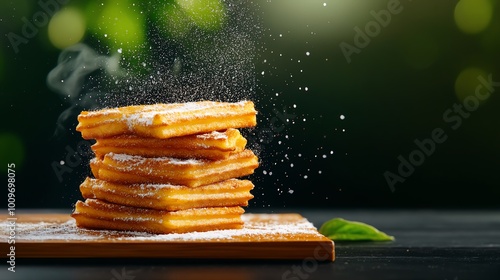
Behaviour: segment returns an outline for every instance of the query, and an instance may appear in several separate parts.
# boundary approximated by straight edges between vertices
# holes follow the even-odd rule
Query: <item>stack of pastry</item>
[[[237,129],[256,126],[256,112],[252,101],[243,101],[235,103],[201,101],[197,102],[132,106],[83,112],[78,117],[78,129],[84,139],[95,139],[96,143],[91,147],[96,156],[91,160],[90,165],[94,178],[86,178],[79,188],[86,201],[78,201],[72,215],[79,227],[95,229],[130,230],[157,233],[175,233],[242,228],[243,208],[253,196],[250,192],[254,186],[249,180],[237,179],[251,174],[258,165],[258,159],[252,151],[246,148],[246,140]]]

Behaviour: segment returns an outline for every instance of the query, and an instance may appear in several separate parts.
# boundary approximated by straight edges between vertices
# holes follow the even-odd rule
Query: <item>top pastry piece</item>
[[[237,128],[252,127],[256,125],[256,112],[253,101],[242,101],[234,103],[209,101],[194,102],[130,106],[92,111],[83,111],[78,117],[78,123],[76,130],[81,132],[84,139],[96,139],[112,137],[120,135],[132,134],[144,137],[149,137],[165,139],[173,137],[204,133],[231,128]]]

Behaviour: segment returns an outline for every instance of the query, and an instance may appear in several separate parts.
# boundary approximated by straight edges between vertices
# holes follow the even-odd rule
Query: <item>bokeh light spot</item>
[[[493,12],[493,8],[490,0],[460,0],[457,4],[455,8],[454,15],[455,21],[459,29],[465,33],[471,34],[475,34],[480,32],[487,28],[491,21]]]
[[[98,18],[95,31],[105,37],[112,49],[116,50],[123,48],[129,51],[136,51],[146,42],[145,28],[146,24],[145,23],[144,15],[134,9],[122,4],[126,2],[117,2],[104,5],[101,15]]]
[[[48,30],[48,35],[51,42],[54,46],[60,49],[63,49],[80,42],[85,34],[86,26],[85,20],[83,15],[78,9],[74,8],[66,8],[54,14],[49,23]]]
[[[469,96],[475,96],[477,87],[481,85],[481,80],[480,82],[479,77],[483,77],[487,81],[488,76],[487,72],[479,68],[472,67],[462,70],[457,77],[455,83],[455,92],[458,99],[462,102]],[[477,99],[480,104],[487,99],[483,100]],[[482,88],[482,91],[486,91],[488,89]]]
[[[9,133],[0,133],[0,157],[4,163],[12,163],[16,164],[16,168],[22,165],[25,155],[25,149],[21,139],[17,134]],[[3,169],[3,172],[6,172],[6,169]]]
[[[208,30],[216,30],[220,28],[225,21],[226,13],[225,8],[223,4],[220,0],[178,0],[176,1],[194,23],[201,28]]]
[[[166,3],[165,5],[158,10],[158,21],[161,27],[162,32],[164,32],[168,35],[178,38],[181,38],[188,34],[193,24],[186,14],[176,5],[170,3]]]

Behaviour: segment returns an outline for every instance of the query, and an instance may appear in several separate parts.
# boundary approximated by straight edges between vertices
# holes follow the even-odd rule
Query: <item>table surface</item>
[[[6,263],[0,273],[0,279],[104,279],[127,280],[156,279],[329,279],[444,279],[452,280],[473,279],[500,279],[500,210],[375,210],[371,209],[343,210],[264,209],[258,212],[275,213],[295,212],[301,214],[318,227],[326,220],[336,217],[366,222],[396,237],[395,242],[336,243],[336,262],[318,262],[312,258],[299,261],[247,261],[225,260],[188,260],[118,259],[105,260],[99,259],[69,260],[33,260],[17,259],[16,264],[16,273],[8,272]],[[61,212],[61,210],[24,210],[17,213],[38,212]],[[259,213],[252,209],[251,213]]]

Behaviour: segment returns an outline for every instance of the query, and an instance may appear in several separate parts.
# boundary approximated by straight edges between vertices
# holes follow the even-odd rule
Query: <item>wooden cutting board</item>
[[[307,258],[312,258],[318,261],[331,261],[335,260],[334,244],[331,240],[320,234],[305,218],[298,214],[244,214],[245,227],[240,230],[233,230],[160,235],[134,232],[102,231],[80,229],[76,227],[73,219],[65,214],[24,214],[15,216],[15,220],[5,215],[1,215],[0,230],[0,239],[7,240],[15,235],[15,252],[16,258],[161,258],[184,259],[290,259],[303,260]],[[0,245],[0,253],[9,253],[11,245],[3,241]],[[15,230],[11,231],[13,222],[15,222]]]

